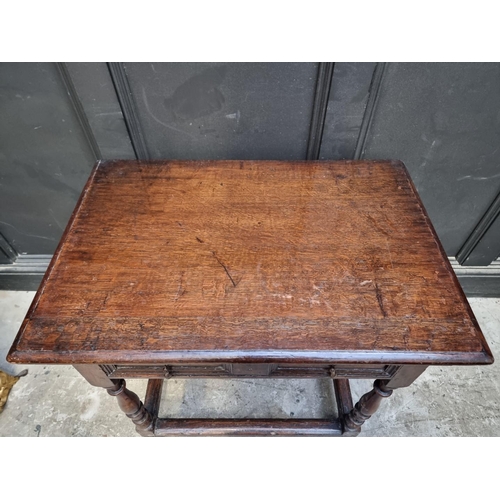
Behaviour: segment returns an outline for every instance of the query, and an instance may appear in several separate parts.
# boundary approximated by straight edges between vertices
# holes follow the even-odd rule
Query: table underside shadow
[[[119,407],[135,425],[137,432],[143,436],[257,436],[356,436],[361,432],[361,427],[378,409],[383,399],[389,397],[395,388],[405,387],[409,385],[425,370],[426,366],[401,366],[390,380],[375,380],[372,390],[363,395],[357,403],[353,405],[349,381],[345,378],[332,378],[339,418],[319,419],[264,419],[256,418],[246,419],[218,418],[162,418],[158,417],[164,379],[160,378],[149,379],[144,402],[132,391],[127,388],[125,380],[110,378],[106,366],[92,365],[75,365],[75,367],[92,385],[105,388],[110,395],[116,397]]]

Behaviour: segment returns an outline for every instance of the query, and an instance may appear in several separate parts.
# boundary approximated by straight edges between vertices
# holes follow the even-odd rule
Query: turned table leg
[[[377,410],[383,398],[389,397],[393,391],[391,390],[384,390],[384,383],[380,380],[376,380],[372,390],[362,396],[359,401],[351,411],[351,412],[344,417],[344,425],[347,430],[351,432],[354,432],[358,431],[362,424],[372,416]]]
[[[126,382],[122,379],[110,379],[107,375],[104,367],[97,365],[73,365],[76,370],[93,386],[105,388],[110,395],[116,397],[120,408],[134,423],[139,434],[143,436],[154,436],[154,417],[143,404],[138,395],[126,388]]]
[[[121,379],[119,380],[114,380],[115,384],[115,387],[106,389],[109,395],[117,397],[119,407],[134,423],[138,433],[144,436],[153,436],[153,418],[141,401],[138,395],[126,388],[126,384],[125,380]]]
[[[359,401],[355,406],[343,419],[343,424],[346,431],[352,433],[359,433],[360,429],[364,422],[370,418],[378,409],[382,400],[390,396],[394,389],[410,386],[424,371],[428,366],[414,365],[400,366],[391,380],[375,380],[372,390],[362,396]]]

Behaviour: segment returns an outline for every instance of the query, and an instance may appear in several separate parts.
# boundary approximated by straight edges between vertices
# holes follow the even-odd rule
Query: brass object
[[[0,370],[0,413],[2,412],[5,405],[7,401],[8,396],[12,387],[18,382],[19,378],[27,374],[27,370],[23,370],[18,376],[13,376],[6,373]]]

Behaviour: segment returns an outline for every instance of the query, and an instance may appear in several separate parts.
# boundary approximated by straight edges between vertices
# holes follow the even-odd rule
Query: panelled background
[[[406,164],[445,249],[468,296],[500,296],[500,64],[381,63],[1,63],[0,68],[0,289],[36,290],[94,163],[99,159],[323,159],[400,159]]]

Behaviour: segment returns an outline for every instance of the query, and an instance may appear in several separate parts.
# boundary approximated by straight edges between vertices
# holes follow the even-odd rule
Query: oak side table
[[[395,161],[289,162],[274,161],[109,161],[96,164],[7,359],[14,363],[72,364],[92,385],[105,388],[144,436],[199,435],[357,435],[362,425],[394,389],[408,386],[430,365],[490,364],[494,360],[403,163]],[[163,380],[173,377],[221,377],[332,378],[339,412],[339,419],[161,419],[158,415]],[[348,379],[375,379],[373,388],[353,407]],[[149,378],[144,403],[124,385],[127,378]]]

